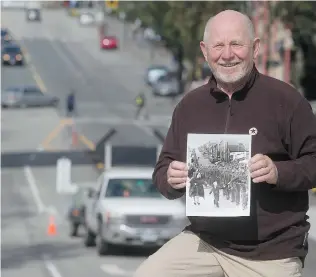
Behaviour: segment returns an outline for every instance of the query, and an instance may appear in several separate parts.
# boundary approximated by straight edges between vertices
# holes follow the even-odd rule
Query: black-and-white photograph
[[[225,217],[250,216],[250,204],[251,182],[248,166],[248,162],[251,156],[251,135],[213,134],[188,134],[187,145],[187,164],[189,169],[189,173],[186,190],[186,216],[193,216],[218,217]]]

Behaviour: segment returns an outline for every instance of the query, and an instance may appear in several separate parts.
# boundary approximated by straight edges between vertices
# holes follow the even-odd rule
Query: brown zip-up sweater
[[[251,193],[251,215],[247,217],[228,218],[190,217],[191,225],[187,227],[215,247],[227,253],[247,258],[263,260],[297,257],[304,259],[307,253],[307,234],[310,227],[306,213],[309,207],[308,190],[316,186],[316,118],[308,101],[289,85],[276,79],[261,74],[254,67],[247,83],[243,89],[234,93],[231,100],[217,86],[213,76],[207,84],[196,89],[186,94],[176,107],[173,113],[172,121],[153,175],[153,179],[160,192],[168,199],[175,199],[183,196],[185,190],[174,190],[167,182],[166,171],[171,161],[175,160],[185,162],[186,158],[187,133],[206,133],[249,134],[249,130],[254,126],[257,130],[257,134],[252,137],[252,156],[259,153],[269,156],[275,162],[278,172],[278,185],[270,185],[266,183],[252,184]]]

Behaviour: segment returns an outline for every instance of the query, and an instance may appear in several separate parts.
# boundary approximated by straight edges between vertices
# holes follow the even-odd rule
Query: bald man
[[[240,217],[188,217],[191,224],[142,263],[136,272],[134,277],[207,277],[285,277],[302,276],[303,263],[307,253],[307,239],[310,226],[306,214],[308,210],[308,192],[316,183],[316,119],[309,104],[295,88],[283,82],[259,73],[254,63],[260,49],[260,40],[255,37],[253,25],[248,17],[238,12],[229,10],[219,13],[207,22],[203,40],[200,44],[201,50],[213,73],[208,82],[185,95],[174,110],[171,124],[153,174],[153,180],[161,194],[170,200],[182,197],[186,192],[188,173],[186,162],[187,133],[234,134],[253,134],[251,156],[248,167],[251,177],[251,187],[250,216]]]

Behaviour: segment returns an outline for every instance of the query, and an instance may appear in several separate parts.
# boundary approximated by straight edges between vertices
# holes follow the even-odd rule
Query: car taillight
[[[6,61],[10,60],[10,56],[8,54],[4,54],[6,55],[3,55],[3,59]]]
[[[16,56],[16,60],[20,61],[22,59],[22,55],[18,54]]]
[[[108,46],[110,43],[111,42],[107,39],[104,39],[103,42],[104,45]]]

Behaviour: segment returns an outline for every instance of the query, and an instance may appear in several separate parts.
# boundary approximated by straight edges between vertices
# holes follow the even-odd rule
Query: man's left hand
[[[278,174],[277,169],[275,165],[271,159],[268,156],[260,154],[257,154],[251,158],[249,162],[249,170],[254,183],[256,183],[267,182],[265,183],[276,185],[278,178]]]

